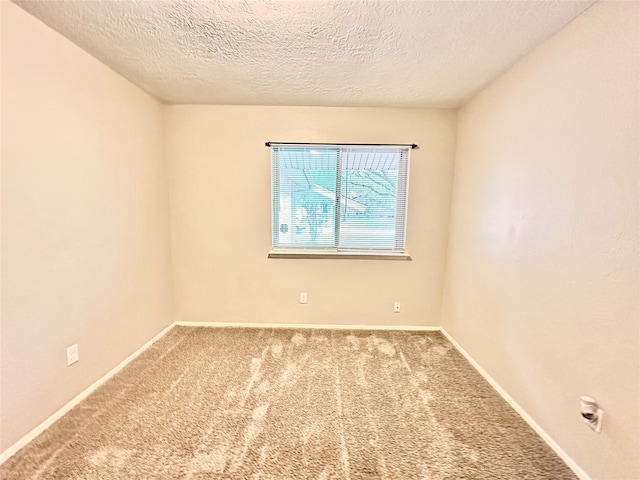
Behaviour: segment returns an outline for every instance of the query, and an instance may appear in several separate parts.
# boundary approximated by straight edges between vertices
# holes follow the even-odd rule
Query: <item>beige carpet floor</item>
[[[2,480],[25,479],[487,479],[576,479],[572,472],[484,380],[439,332],[368,331],[176,327],[128,366],[0,467]]]

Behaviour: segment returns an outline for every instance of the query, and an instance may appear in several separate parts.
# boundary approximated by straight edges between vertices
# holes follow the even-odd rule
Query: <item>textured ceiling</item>
[[[589,7],[594,1],[536,1],[318,0],[236,0],[198,1],[124,0],[26,1],[18,0],[17,4],[127,78],[165,103],[431,107],[454,107],[462,104],[484,85]]]

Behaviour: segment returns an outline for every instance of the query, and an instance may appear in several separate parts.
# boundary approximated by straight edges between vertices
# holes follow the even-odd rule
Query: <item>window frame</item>
[[[270,147],[271,155],[271,248],[268,253],[268,258],[291,258],[369,259],[412,260],[406,245],[407,236],[409,189],[410,151],[418,146],[414,144],[349,144],[266,142],[266,146]],[[338,241],[341,223],[340,214],[335,208],[340,206],[340,193],[336,195],[334,206],[335,235],[336,241],[333,246],[291,245],[275,245],[276,237],[280,224],[279,210],[281,177],[279,160],[274,157],[274,147],[282,149],[291,148],[308,148],[321,147],[327,149],[336,149],[338,159],[335,167],[336,183],[336,192],[341,192],[341,183],[343,171],[341,159],[344,151],[399,148],[400,154],[398,169],[398,182],[403,182],[396,185],[396,196],[401,195],[405,199],[400,203],[397,199],[395,209],[396,235],[398,231],[397,219],[398,211],[402,214],[402,249],[383,248],[374,246],[361,248],[340,246]],[[399,211],[400,204],[403,210]]]

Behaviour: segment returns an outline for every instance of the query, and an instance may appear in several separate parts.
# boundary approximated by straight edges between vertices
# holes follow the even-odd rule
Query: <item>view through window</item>
[[[272,144],[272,196],[273,248],[340,251],[391,252],[404,252],[408,185],[409,155],[410,147],[401,147],[306,145],[284,145]]]

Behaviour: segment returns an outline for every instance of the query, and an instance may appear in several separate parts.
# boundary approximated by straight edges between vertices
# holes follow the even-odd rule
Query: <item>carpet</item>
[[[0,467],[1,479],[342,479],[546,479],[561,480],[578,478],[473,368],[440,332],[176,327]]]

